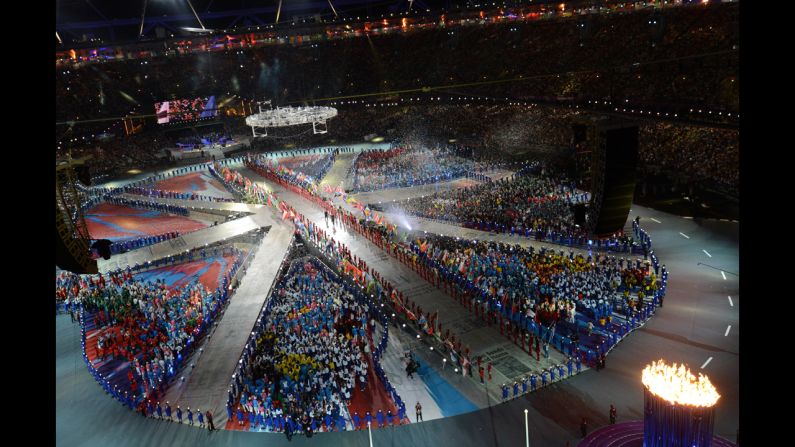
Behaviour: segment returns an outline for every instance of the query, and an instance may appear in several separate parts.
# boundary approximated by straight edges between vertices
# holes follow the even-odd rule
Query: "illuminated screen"
[[[158,124],[193,121],[206,118],[211,118],[217,116],[218,112],[216,106],[215,96],[185,99],[155,103]]]

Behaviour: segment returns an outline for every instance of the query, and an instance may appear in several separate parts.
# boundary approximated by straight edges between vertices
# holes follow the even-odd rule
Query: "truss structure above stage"
[[[246,124],[252,128],[252,134],[254,137],[263,136],[267,136],[267,128],[284,127],[306,124],[312,124],[314,134],[322,134],[327,133],[327,126],[326,121],[331,118],[337,116],[338,112],[336,108],[330,107],[286,107],[263,110],[260,105],[259,113],[248,116],[245,120]]]

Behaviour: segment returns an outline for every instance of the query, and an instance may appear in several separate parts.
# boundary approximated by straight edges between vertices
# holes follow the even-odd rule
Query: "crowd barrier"
[[[110,247],[111,254],[118,254],[156,244],[167,240],[179,238],[181,234],[177,231],[165,233],[159,235],[149,236],[129,240],[113,242]]]
[[[216,202],[233,202],[237,199],[228,199],[190,193],[185,193],[170,191],[166,191],[149,187],[146,187],[146,185],[191,173],[200,172],[211,167],[213,162],[202,162],[202,163],[171,169],[166,171],[151,175],[145,178],[128,183],[123,186],[111,188],[95,186],[87,188],[84,185],[81,190],[87,194],[89,199],[100,198],[104,197],[108,195],[117,196],[123,194],[130,194],[141,195],[154,198],[162,198],[188,200],[198,200]],[[226,159],[217,161],[225,166],[229,159]]]
[[[193,193],[187,193],[139,187],[132,187],[126,186],[120,188],[115,194],[119,194],[123,193],[144,196],[152,198],[159,198],[183,200],[192,200],[214,202],[236,202],[236,198],[223,198]]]

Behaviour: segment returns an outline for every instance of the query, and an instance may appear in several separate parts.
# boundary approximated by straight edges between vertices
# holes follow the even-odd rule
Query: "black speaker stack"
[[[589,232],[597,236],[609,236],[624,228],[634,196],[638,155],[638,124],[621,119],[608,117],[585,118],[573,126],[575,141],[580,147],[579,152],[588,154],[590,159],[589,168],[585,171],[590,178],[591,196],[587,225]],[[575,218],[579,217],[575,209]]]

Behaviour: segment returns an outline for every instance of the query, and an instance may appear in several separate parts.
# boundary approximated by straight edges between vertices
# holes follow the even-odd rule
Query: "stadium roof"
[[[237,27],[259,26],[274,24],[279,13],[280,23],[305,21],[315,23],[337,19],[377,18],[382,14],[407,12],[424,13],[429,10],[436,11],[505,6],[536,5],[546,3],[558,4],[562,0],[411,0],[388,0],[178,0],[57,0],[56,5],[56,32],[63,45],[73,45],[81,42],[124,43],[162,38],[172,35],[188,35],[203,28],[221,30]],[[592,1],[575,0],[566,3],[592,3]]]

